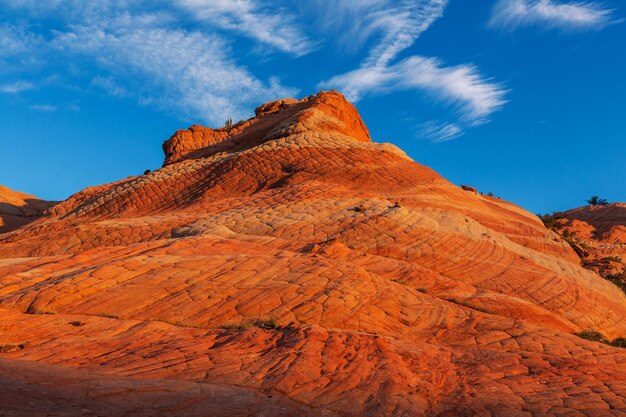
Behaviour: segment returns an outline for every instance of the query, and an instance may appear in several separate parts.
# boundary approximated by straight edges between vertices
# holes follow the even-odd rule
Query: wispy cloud
[[[293,95],[294,91],[281,85],[276,79],[266,84],[256,78],[244,68],[237,65],[228,55],[229,45],[218,36],[210,36],[197,32],[189,32],[179,29],[165,29],[146,24],[142,25],[132,19],[127,22],[117,22],[115,26],[104,28],[95,28],[91,26],[74,26],[71,30],[57,35],[52,43],[56,48],[86,57],[100,67],[124,79],[143,103],[153,104],[219,124],[228,117],[243,117],[250,103],[287,95]],[[104,79],[97,79],[96,83],[111,89],[112,85]],[[122,90],[113,88],[112,92],[116,93]]]
[[[268,45],[282,51],[297,55],[303,55],[314,49],[315,45],[302,31],[295,21],[295,16],[280,8],[271,10],[262,7],[262,2],[249,0],[176,0],[174,4],[190,13],[197,20],[208,24],[213,27],[217,27],[238,32],[263,44]]]
[[[199,119],[212,124],[221,124],[227,117],[244,118],[253,105],[279,97],[296,95],[298,91],[285,85],[279,78],[271,76],[260,77],[241,63],[241,46],[252,42],[274,52],[297,56],[308,53],[321,45],[310,34],[315,33],[326,41],[362,52],[367,47],[359,64],[352,70],[319,83],[320,88],[338,88],[354,101],[366,95],[408,90],[425,93],[457,111],[456,132],[450,127],[439,129],[439,136],[455,137],[466,127],[482,123],[505,103],[505,88],[482,74],[474,64],[446,65],[436,58],[405,53],[424,32],[442,16],[449,0],[277,0],[272,2],[249,0],[182,0],[147,2],[140,0],[101,0],[93,3],[80,0],[51,0],[42,4],[35,0],[0,0],[3,7],[19,10],[20,17],[33,32],[22,29],[18,36],[4,36],[0,26],[0,53],[25,54],[33,50],[64,80],[69,80],[79,88],[95,89],[115,97],[135,98],[138,103],[165,109],[189,119]]]
[[[374,40],[374,44],[371,48],[362,66],[384,65],[390,62],[401,52],[412,45],[418,37],[442,16],[448,0],[338,0],[330,2],[326,0],[307,0],[308,5],[305,9],[305,13],[311,13],[317,16],[316,23],[324,33],[331,33],[343,47],[352,51],[363,46],[368,41]]]
[[[488,26],[511,30],[515,29],[521,26],[536,25],[552,28],[585,30],[586,29],[601,29],[612,22],[613,11],[605,7],[602,3],[582,1],[567,2],[559,2],[551,0],[499,0],[494,6]]]
[[[319,84],[323,88],[339,88],[353,100],[358,100],[365,94],[373,90],[380,90],[385,88],[393,69],[389,67],[391,62],[404,50],[411,46],[419,36],[441,17],[447,4],[447,0],[365,0],[361,1],[349,0],[340,0],[331,4],[323,0],[316,0],[315,4],[322,10],[321,16],[326,20],[326,25],[332,24],[335,28],[353,27],[339,35],[341,43],[352,43],[358,45],[371,38],[376,38],[376,40],[358,69],[334,77]]]
[[[52,105],[46,104],[38,104],[30,106],[30,109],[37,111],[44,112],[48,112],[48,113],[57,111],[57,107]]]
[[[373,14],[368,27],[370,31],[380,30],[383,35],[380,43],[371,50],[363,66],[383,66],[389,64],[401,52],[412,45],[418,37],[432,25],[435,21],[441,17],[448,2],[447,0],[431,0],[427,1],[399,1],[399,7],[380,10]]]
[[[484,121],[489,115],[500,108],[505,102],[504,96],[506,92],[501,84],[494,83],[480,75],[476,67],[469,65],[461,65],[448,67],[444,66],[435,58],[412,56],[395,64],[387,66],[377,66],[361,68],[351,72],[337,76],[327,82],[327,86],[337,86],[347,93],[354,100],[358,99],[363,91],[379,93],[410,89],[425,90],[441,101],[453,103],[459,107],[464,120],[470,124],[477,124]]]
[[[0,92],[10,94],[16,94],[21,92],[35,89],[35,85],[30,82],[22,80],[15,81],[17,82],[6,84],[0,85]]]
[[[117,97],[125,97],[131,95],[126,88],[116,82],[112,77],[107,77],[98,75],[92,78],[91,85],[92,85],[101,89],[108,93],[110,96]]]
[[[252,106],[278,97],[295,95],[297,90],[283,86],[278,78],[270,78],[266,81],[261,80],[236,61],[230,40],[223,33],[207,30],[183,28],[174,10],[155,7],[153,11],[145,11],[138,0],[87,2],[70,0],[47,2],[44,8],[38,8],[37,3],[29,0],[4,0],[12,7],[19,8],[24,15],[30,13],[32,19],[55,17],[56,26],[44,36],[27,33],[25,38],[34,37],[41,40],[44,51],[60,63],[70,60],[77,65],[71,68],[59,64],[59,71],[72,71],[71,77],[85,77],[88,86],[98,88],[115,97],[135,97],[139,103],[163,108],[190,119],[199,119],[214,124],[221,124],[227,117],[244,118]],[[245,1],[219,1],[211,4],[220,4],[226,17],[229,3],[234,6],[248,4],[250,15],[261,20],[255,24],[261,26],[263,22],[255,7]],[[273,25],[278,24],[279,15],[267,17]]]
[[[473,126],[485,122],[493,112],[499,109],[505,102],[504,96],[506,92],[503,86],[481,75],[474,65],[445,66],[437,58],[414,55],[398,60],[399,55],[408,48],[438,19],[442,16],[447,4],[446,0],[397,1],[367,0],[356,6],[354,1],[344,0],[344,7],[351,11],[340,10],[339,14],[345,16],[360,15],[359,34],[355,34],[358,42],[362,42],[364,38],[378,37],[365,58],[357,69],[333,77],[319,84],[320,88],[335,88],[343,92],[352,100],[356,101],[368,94],[388,93],[400,90],[414,90],[427,93],[441,102],[450,104],[458,109],[460,120],[460,124],[438,125],[429,125],[430,132],[426,135],[435,141],[449,140],[462,134],[462,126]]]
[[[453,123],[441,123],[434,121],[428,121],[417,126],[417,137],[427,139],[435,143],[439,143],[453,139],[463,135],[464,131],[457,125]]]
[[[22,27],[17,25],[4,24],[0,24],[0,58],[8,57],[26,52],[34,46],[38,41],[38,36],[29,32]]]

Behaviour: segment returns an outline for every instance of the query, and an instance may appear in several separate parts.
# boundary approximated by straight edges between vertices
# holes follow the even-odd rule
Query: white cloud
[[[122,19],[109,22],[106,27],[84,26],[70,26],[70,30],[57,34],[51,43],[58,51],[83,56],[101,68],[124,80],[126,87],[117,87],[110,78],[99,76],[91,82],[117,96],[130,91],[145,104],[151,104],[220,124],[228,117],[241,118],[248,112],[250,103],[257,103],[277,97],[293,95],[296,91],[282,86],[277,80],[272,79],[266,84],[259,80],[229,57],[230,47],[220,36],[175,29],[167,29],[153,26],[153,21],[146,16],[134,18],[127,15]]]
[[[235,31],[243,34],[257,41],[282,51],[297,55],[303,55],[314,49],[315,44],[307,38],[295,21],[295,17],[279,9],[265,10],[261,7],[262,2],[249,0],[176,0],[175,4],[193,15],[196,20],[204,22],[212,26]]]
[[[17,82],[6,84],[0,85],[0,92],[10,94],[16,94],[25,91],[35,89],[35,86],[31,83],[27,81],[21,80],[15,81]]]
[[[365,61],[362,66],[383,65],[388,63],[396,57],[399,53],[413,44],[415,40],[437,20],[442,16],[448,0],[338,0],[334,1],[322,0],[303,0],[310,4],[304,8],[304,13],[315,15],[317,24],[325,34],[331,33],[344,48],[353,51],[372,39],[376,39]]]
[[[91,85],[100,88],[106,92],[111,96],[116,97],[125,97],[130,95],[126,88],[116,82],[112,77],[107,77],[99,75],[92,78]]]
[[[504,103],[505,90],[502,86],[483,77],[474,65],[444,66],[438,59],[414,55],[398,61],[398,56],[409,47],[438,19],[442,16],[448,1],[444,0],[391,1],[387,0],[340,0],[338,10],[328,11],[322,16],[330,15],[332,24],[343,23],[343,19],[359,19],[356,29],[345,34],[359,45],[372,38],[377,38],[361,65],[356,69],[333,77],[319,84],[320,88],[334,88],[343,92],[349,99],[357,101],[367,94],[378,93],[387,93],[400,90],[415,90],[426,92],[442,102],[449,103],[458,108],[462,125],[477,125],[487,120],[490,114],[499,109]],[[448,140],[463,133],[461,127],[451,124],[431,126],[429,134],[436,141]],[[343,43],[349,39],[340,38]]]
[[[546,27],[566,29],[599,29],[611,23],[612,17],[612,10],[605,8],[603,4],[595,2],[579,1],[564,3],[551,0],[499,0],[494,7],[489,22],[489,26],[512,30],[520,26],[535,25],[542,25]]]
[[[269,49],[299,56],[319,46],[304,33],[317,30],[326,39],[354,49],[369,48],[359,66],[353,70],[333,77],[319,84],[322,88],[338,88],[354,101],[367,94],[406,90],[426,92],[440,101],[452,106],[460,112],[459,128],[483,122],[504,103],[504,87],[482,76],[474,65],[445,66],[436,59],[417,55],[401,56],[443,13],[449,0],[275,0],[271,9],[264,0],[183,0],[148,2],[141,0],[102,0],[95,2],[76,0],[51,0],[42,4],[34,0],[0,0],[0,4],[17,9],[30,28],[46,28],[40,35],[23,31],[19,36],[5,39],[0,26],[0,45],[13,45],[6,51],[30,51],[36,43],[37,55],[50,65],[56,61],[57,69],[73,83],[85,83],[88,87],[100,89],[111,96],[135,98],[140,104],[155,106],[186,116],[220,125],[226,117],[244,118],[253,105],[269,100],[297,94],[297,90],[284,86],[276,76],[260,79],[235,59],[242,54],[232,35],[251,39]],[[40,19],[46,19],[45,26],[38,23]]]
[[[26,53],[34,48],[38,44],[40,40],[38,36],[25,30],[23,27],[15,25],[4,24],[0,24],[0,59]]]
[[[438,19],[443,16],[443,12],[448,2],[447,0],[431,0],[427,1],[402,1],[397,9],[385,9],[374,13],[370,26],[370,30],[380,30],[383,34],[381,42],[371,50],[363,66],[379,66],[386,65],[398,56],[400,52],[411,46],[420,35],[425,31]]]
[[[451,123],[441,123],[434,121],[429,121],[424,123],[423,123],[417,127],[417,133],[418,137],[430,140],[435,143],[439,143],[453,139],[461,136],[465,133],[458,125]]]
[[[329,2],[325,0],[313,0],[318,12],[318,19],[323,29],[339,31],[338,37],[341,44],[357,46],[362,45],[371,38],[376,38],[365,59],[357,69],[320,83],[321,88],[338,88],[352,100],[358,100],[368,91],[385,88],[380,84],[385,82],[385,75],[392,71],[387,67],[401,52],[411,46],[419,36],[441,17],[447,4],[447,0],[339,0],[335,2]]]
[[[489,115],[500,108],[505,102],[504,96],[506,92],[500,84],[494,83],[482,77],[474,66],[468,65],[462,65],[447,67],[442,65],[437,59],[418,56],[412,56],[395,64],[384,66],[376,66],[360,68],[351,72],[334,77],[323,85],[327,87],[335,87],[341,89],[353,100],[358,100],[364,91],[376,93],[386,93],[399,90],[414,89],[425,91],[441,101],[452,103],[458,106],[461,112],[461,117],[467,124],[474,125],[485,121]]]
[[[99,88],[112,96],[136,98],[140,104],[155,106],[189,118],[221,125],[227,117],[242,118],[248,115],[252,107],[265,101],[296,94],[297,90],[283,86],[277,78],[271,77],[266,81],[260,80],[233,58],[232,43],[226,35],[214,31],[185,29],[179,12],[166,2],[150,4],[139,0],[85,2],[81,0],[50,1],[42,5],[32,0],[0,0],[0,4],[19,9],[19,14],[32,20],[53,18],[54,27],[43,36],[25,32],[13,37],[3,36],[12,33],[10,29],[3,32],[0,26],[0,46],[10,46],[0,50],[20,52],[29,51],[29,47],[18,40],[38,40],[37,56],[46,56],[48,67],[56,64],[58,70],[67,74],[73,83],[84,77],[89,86]],[[258,20],[256,29],[250,28],[253,22],[221,25],[232,31],[254,30],[259,42],[263,39],[262,26],[268,22],[267,31],[279,23],[281,15],[261,14],[250,2],[247,18]],[[249,3],[247,1],[217,1],[223,9],[223,17],[229,15],[228,5],[236,6]],[[292,33],[287,30],[278,32],[282,39],[284,50]],[[282,47],[276,37],[266,41]],[[146,12],[146,6],[155,11]]]
[[[53,112],[57,111],[57,107],[52,105],[44,104],[38,104],[30,106],[30,109],[42,112]]]

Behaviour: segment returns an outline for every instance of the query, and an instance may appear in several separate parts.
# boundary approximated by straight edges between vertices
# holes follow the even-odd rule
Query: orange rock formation
[[[55,202],[48,202],[37,198],[28,194],[14,191],[4,186],[0,185],[0,233],[4,233],[13,230],[33,221],[42,215]]]
[[[323,92],[300,101],[289,99],[261,105],[255,118],[235,125],[231,131],[195,126],[177,133],[163,145],[167,160],[162,168],[144,175],[87,189],[56,205],[40,220],[0,236],[0,343],[5,353],[0,353],[0,402],[10,415],[48,415],[331,416],[626,416],[626,350],[582,339],[572,333],[592,327],[610,338],[626,336],[626,296],[613,284],[584,268],[569,245],[543,226],[539,218],[506,201],[466,192],[410,158],[394,145],[373,143],[355,108],[337,92]]]
[[[555,213],[555,222],[554,226],[556,231],[584,249],[582,256],[584,265],[605,277],[614,276],[624,274],[626,258],[626,203],[614,203],[606,205],[584,206],[564,212]]]

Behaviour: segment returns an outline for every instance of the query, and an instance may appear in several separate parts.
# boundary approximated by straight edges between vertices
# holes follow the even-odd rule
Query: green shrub
[[[608,343],[608,339],[601,333],[595,330],[591,329],[586,329],[579,332],[573,334],[581,338],[591,341],[603,343]]]
[[[227,323],[220,326],[221,329],[230,330],[241,330],[246,329],[252,327],[256,327],[265,330],[275,330],[281,327],[279,322],[274,318],[270,318],[265,320],[257,320],[253,322]]]
[[[230,132],[231,131],[233,127],[233,123],[232,118],[229,117],[225,122],[225,124],[224,129],[228,132]]]
[[[273,318],[270,318],[266,320],[257,320],[254,324],[255,326],[264,330],[274,330],[281,326],[280,325],[277,320]]]
[[[624,270],[620,273],[607,275],[605,278],[614,284],[626,293],[626,270]]]
[[[536,215],[543,221],[545,227],[551,230],[555,231],[557,226],[556,221],[556,217],[552,214],[547,213],[543,215],[539,214]]]
[[[610,343],[611,346],[618,347],[626,348],[626,338],[622,337],[612,340]]]
[[[595,330],[591,329],[587,329],[580,332],[573,334],[587,340],[601,343],[616,347],[626,348],[626,337],[619,337],[614,339],[610,341],[601,333]]]
[[[602,199],[595,195],[588,200],[587,201],[588,204],[593,206],[602,205],[607,205],[608,203],[609,202],[605,199]]]

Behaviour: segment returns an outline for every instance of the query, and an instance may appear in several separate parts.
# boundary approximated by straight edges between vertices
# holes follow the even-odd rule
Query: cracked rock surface
[[[337,92],[322,92],[301,100],[283,99],[258,107],[255,118],[235,124],[230,131],[196,126],[177,132],[164,144],[165,164],[160,170],[84,190],[49,209],[42,218],[0,236],[0,347],[0,411],[8,416],[258,416],[626,416],[626,349],[580,339],[572,333],[592,328],[612,339],[626,336],[626,295],[614,285],[583,266],[573,249],[533,215],[510,203],[464,190],[410,159],[394,145],[373,143],[356,109]]]

